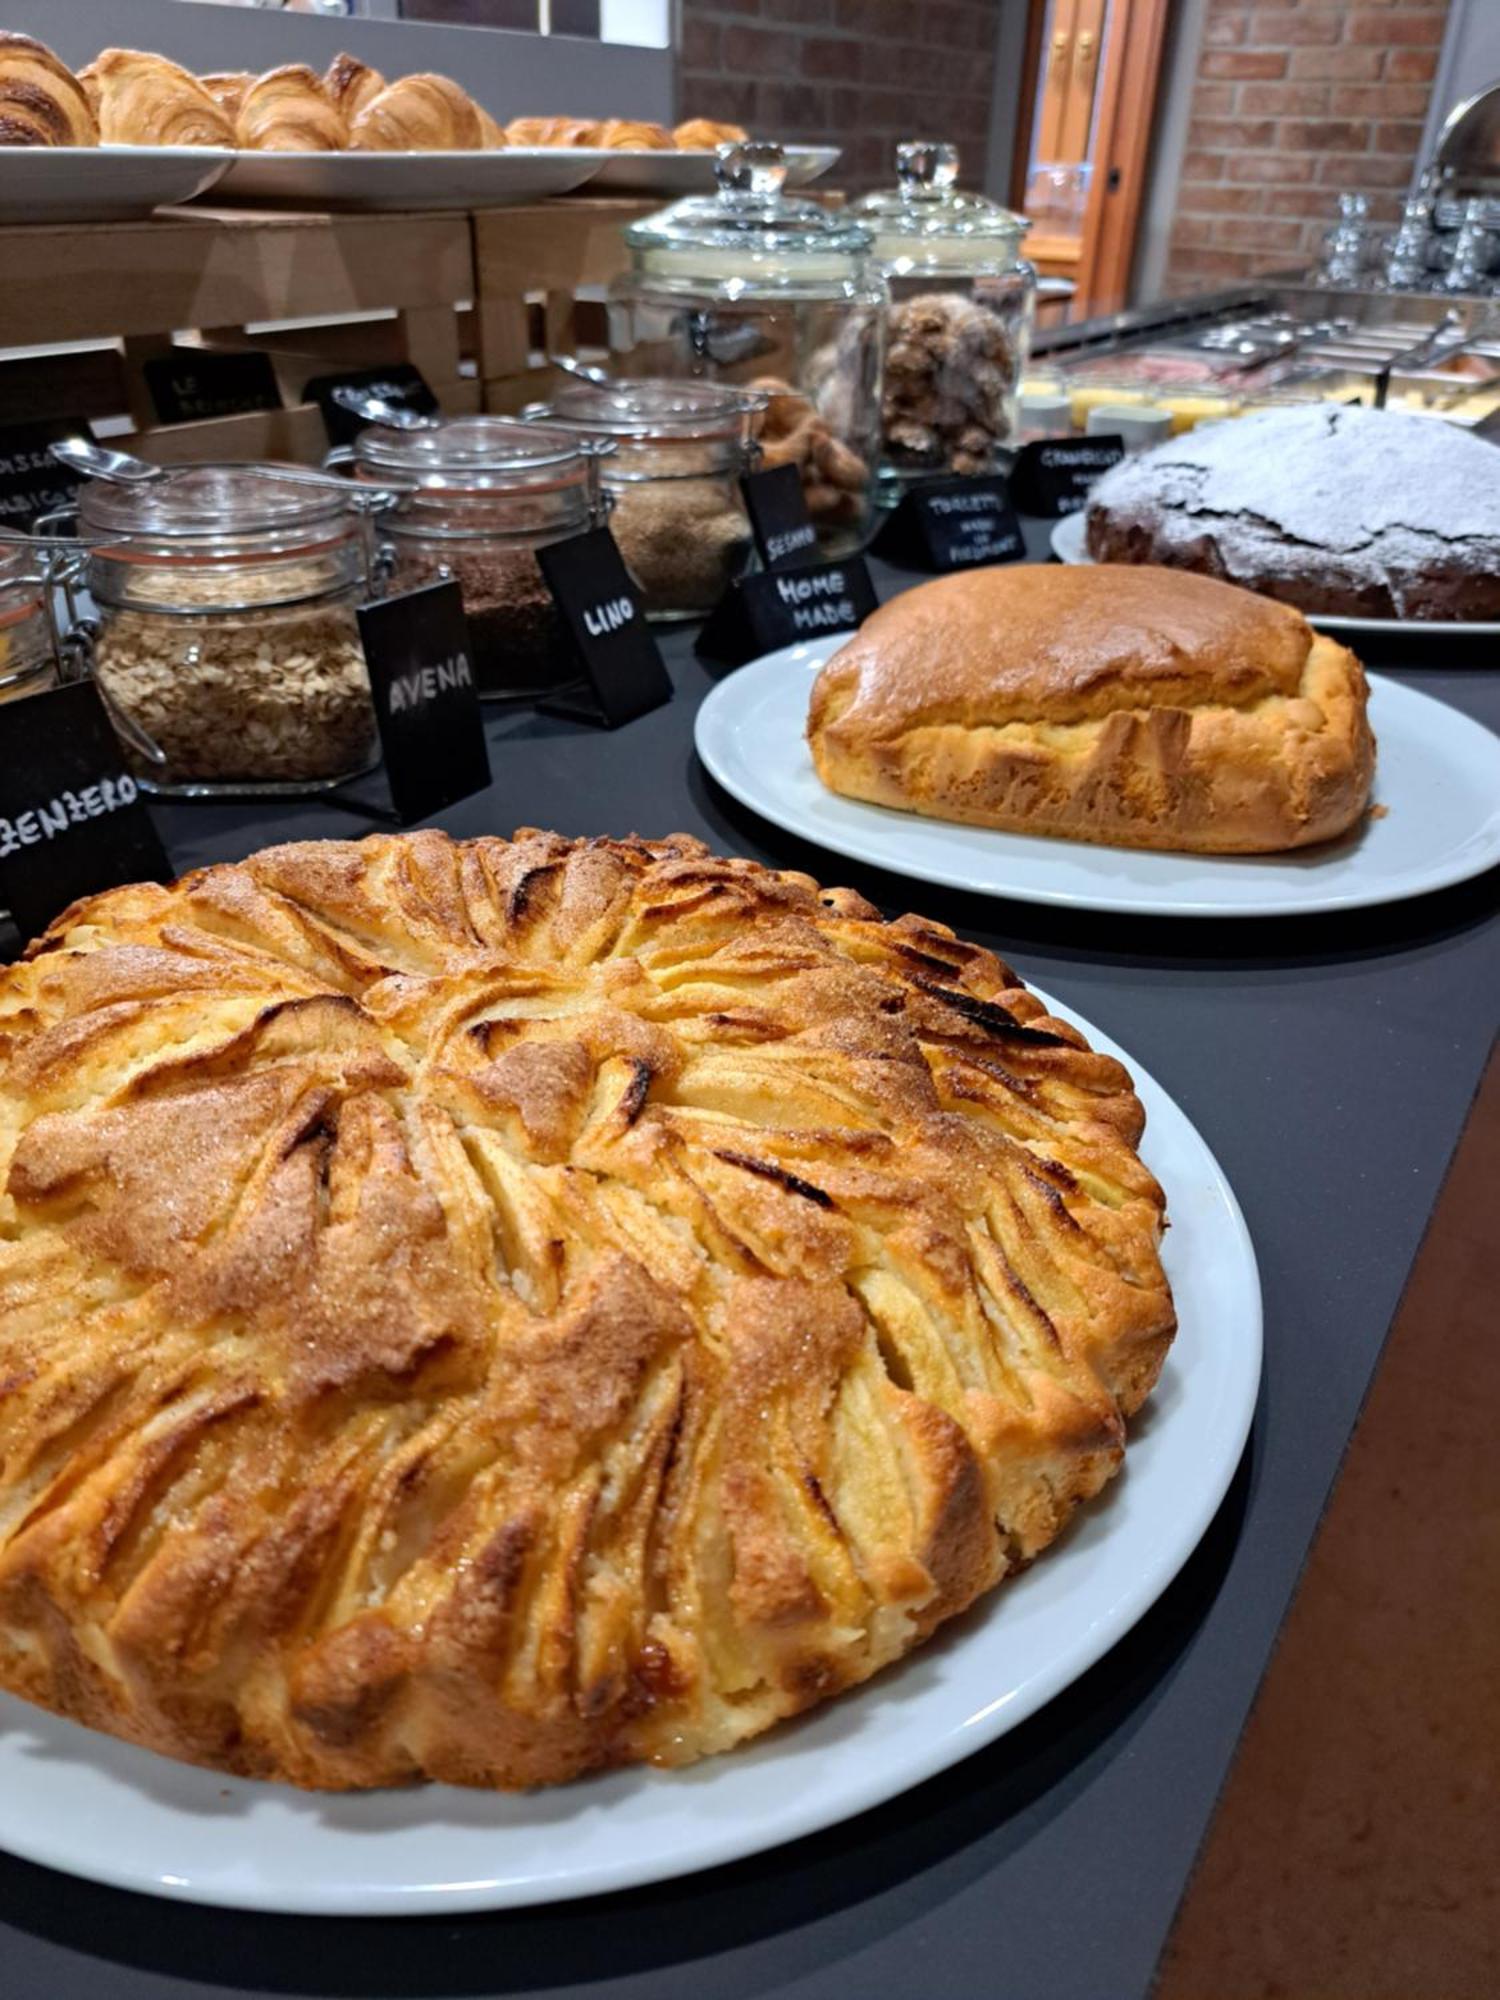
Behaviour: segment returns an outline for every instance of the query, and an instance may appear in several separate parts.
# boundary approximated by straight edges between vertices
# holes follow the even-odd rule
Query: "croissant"
[[[592,143],[590,135],[597,129],[595,121],[564,117],[530,117],[511,121],[504,130],[508,144],[515,147],[581,147]]]
[[[323,90],[329,101],[348,124],[377,95],[386,88],[386,80],[381,73],[346,52],[340,52],[329,64],[322,79]]]
[[[236,121],[235,143],[244,150],[319,152],[343,150],[349,133],[345,118],[327,98],[321,80],[311,68],[301,64],[278,67],[257,78],[246,93]]]
[[[98,128],[86,93],[72,72],[42,43],[22,34],[0,31],[0,146],[90,146],[98,143]]]
[[[505,130],[482,106],[475,105],[480,123],[481,143],[485,150],[503,150],[509,143]]]
[[[714,149],[721,144],[746,141],[748,134],[738,125],[699,118],[686,121],[676,127],[672,135],[677,148],[685,150]]]
[[[663,126],[649,122],[615,119],[596,124],[587,143],[596,147],[624,150],[673,150],[673,139]]]
[[[198,79],[230,119],[236,119],[245,94],[255,79],[250,72],[220,72],[201,74]]]
[[[484,134],[479,109],[461,87],[444,76],[421,72],[392,82],[370,99],[350,123],[348,144],[355,151],[421,151],[476,150],[484,146]]]
[[[131,50],[106,49],[78,77],[95,103],[102,143],[231,147],[234,143],[233,123],[206,87],[185,69],[158,55]]]

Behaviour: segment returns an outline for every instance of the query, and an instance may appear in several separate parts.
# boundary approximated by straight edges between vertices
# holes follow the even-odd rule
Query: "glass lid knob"
[[[951,143],[932,141],[907,141],[899,143],[896,149],[896,169],[902,193],[910,198],[925,198],[945,191],[955,185],[959,170],[959,155],[957,147]]]
[[[787,169],[782,147],[774,142],[744,141],[722,144],[716,150],[715,175],[721,193],[735,195],[774,196],[781,193],[786,177]]]

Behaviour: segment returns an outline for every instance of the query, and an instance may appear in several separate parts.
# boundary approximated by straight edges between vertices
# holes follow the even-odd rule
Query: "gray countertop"
[[[856,886],[891,913],[915,906],[989,945],[1120,1041],[1175,1095],[1218,1156],[1241,1201],[1259,1254],[1266,1304],[1267,1369],[1252,1440],[1220,1515],[1178,1581],[1125,1641],[1037,1717],[946,1775],[847,1825],[728,1869],[611,1899],[479,1918],[360,1922],[263,1917],[177,1906],[96,1887],[0,1856],[0,1992],[19,2000],[200,2000],[207,1995],[599,1996],[599,2000],[847,1999],[849,1993],[1125,2000],[1144,1995],[1490,1048],[1500,992],[1500,870],[1460,888],[1381,910],[1284,921],[1120,920],[948,893],[832,858],[760,821],[718,791],[692,754],[692,716],[711,680],[680,631],[666,641],[676,699],[614,735],[519,711],[490,714],[493,789],[440,816],[456,835],[541,823],[567,833],[691,831],[724,848]],[[359,834],[369,825],[328,804],[175,806],[160,815],[174,862],[185,868],[294,836]],[[1391,671],[1500,730],[1500,674],[1415,644]],[[883,592],[910,580],[876,566]]]

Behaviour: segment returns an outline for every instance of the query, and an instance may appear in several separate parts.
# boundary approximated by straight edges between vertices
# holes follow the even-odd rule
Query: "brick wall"
[[[964,183],[976,187],[983,179],[1000,0],[786,0],[682,0],[679,101],[683,115],[716,117],[739,123],[760,137],[842,145],[845,157],[833,176],[840,187],[863,189],[893,180],[893,147],[898,138],[951,137],[962,147]]]
[[[1449,0],[1208,0],[1167,271],[1168,288],[1175,291],[1215,286],[1267,270],[1313,263],[1342,189],[1361,189],[1370,194],[1372,216],[1394,219],[1416,162]]]

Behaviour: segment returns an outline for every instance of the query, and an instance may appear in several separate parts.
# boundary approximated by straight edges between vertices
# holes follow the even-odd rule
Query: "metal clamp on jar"
[[[369,527],[359,506],[330,480],[274,465],[207,464],[125,484],[92,479],[79,490],[80,555],[73,570],[92,600],[96,619],[73,622],[134,771],[148,789],[168,795],[295,794],[326,789],[373,764],[376,748],[374,714],[354,606],[370,592]]]
[[[634,268],[610,286],[610,346],[631,376],[713,378],[764,393],[767,400],[755,423],[765,466],[792,463],[800,472],[809,511],[826,554],[842,554],[860,545],[869,526],[880,437],[881,364],[888,291],[871,261],[872,235],[865,223],[810,201],[783,195],[786,167],[779,146],[747,142],[718,149],[716,197],[692,197],[624,230]]]
[[[957,191],[958,151],[952,144],[911,140],[896,147],[898,187],[866,196],[852,206],[875,233],[875,257],[890,287],[891,304],[882,405],[882,481],[892,502],[915,477],[990,472],[998,450],[1016,441],[1018,391],[1029,348],[1035,312],[1036,272],[1019,252],[1027,221],[986,198]]]
[[[408,429],[376,424],[363,429],[353,445],[330,453],[325,464],[351,464],[356,481],[395,483],[404,489],[380,515],[381,573],[397,589],[453,578],[460,585],[475,655],[476,678],[481,696],[515,696],[555,686],[576,674],[562,626],[535,555],[536,549],[580,534],[604,521],[609,503],[601,493],[597,461],[605,446],[570,431],[494,416],[463,416]]]
[[[599,467],[604,490],[613,503],[609,523],[649,617],[665,620],[701,616],[712,608],[744,563],[751,535],[738,480],[760,461],[752,429],[766,407],[767,396],[704,382],[677,380],[621,380],[600,384],[573,382],[558,390],[550,402],[529,407],[526,418],[552,423],[614,447]]]
[[[49,689],[59,684],[62,649],[54,608],[54,589],[62,582],[56,544],[51,537],[0,530],[0,703]]]

